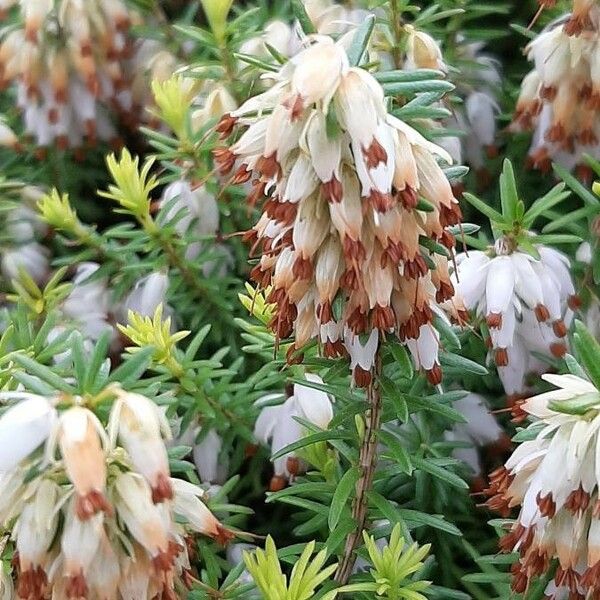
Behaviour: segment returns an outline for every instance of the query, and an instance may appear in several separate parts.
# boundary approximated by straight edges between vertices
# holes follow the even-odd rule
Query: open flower
[[[559,561],[553,583],[546,590],[546,597],[557,600],[567,597],[592,599],[600,590],[600,529],[598,461],[600,454],[600,392],[588,381],[573,375],[548,375],[542,377],[558,389],[529,398],[521,407],[532,420],[533,438],[520,444],[506,465],[491,475],[488,505],[506,514],[514,507],[520,507],[519,517],[500,544],[503,551],[519,553],[519,560],[512,568],[514,592],[522,593],[528,587],[531,580],[547,572],[553,559]],[[579,410],[561,410],[578,404]]]
[[[247,181],[255,177],[249,203],[264,200],[262,217],[246,237],[262,255],[251,276],[262,287],[273,286],[268,300],[277,307],[271,326],[278,339],[293,337],[295,349],[300,349],[311,339],[318,338],[325,356],[342,356],[354,339],[376,330],[383,336],[394,333],[403,341],[428,336],[417,362],[425,368],[431,383],[439,383],[441,374],[437,357],[438,344],[432,340],[432,302],[451,300],[454,291],[447,274],[447,257],[430,253],[420,242],[433,238],[451,250],[455,239],[444,227],[460,221],[460,210],[436,156],[452,161],[445,151],[429,142],[409,126],[387,113],[382,88],[366,70],[350,66],[344,48],[326,36],[318,36],[275,75],[273,88],[247,102],[222,120],[220,131],[225,135],[238,125],[245,131],[230,148],[218,148],[214,155],[223,174],[237,166],[233,180]],[[360,366],[366,373],[354,371],[355,383],[369,385],[372,365],[367,360]],[[433,272],[434,260],[442,267]],[[422,197],[428,208],[418,205]]]

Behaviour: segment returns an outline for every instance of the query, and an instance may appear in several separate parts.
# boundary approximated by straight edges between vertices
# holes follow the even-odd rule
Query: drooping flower
[[[572,13],[557,20],[540,33],[527,47],[528,57],[536,66],[524,79],[512,126],[513,130],[534,130],[533,139],[529,154],[530,165],[543,170],[550,170],[552,162],[558,162],[571,169],[577,167],[584,173],[589,169],[583,165],[583,154],[600,157],[600,142],[598,137],[600,96],[600,6],[594,0],[575,0]]]
[[[453,408],[462,414],[465,419],[465,423],[457,423],[446,433],[445,438],[451,441],[470,443],[472,447],[456,448],[453,452],[453,456],[462,461],[469,467],[473,475],[479,478],[483,473],[480,450],[485,447],[495,445],[506,450],[510,445],[510,441],[492,413],[484,397],[471,392],[468,396],[453,403]]]
[[[214,196],[207,191],[205,186],[192,187],[190,183],[185,180],[179,180],[166,187],[161,198],[161,207],[167,205],[166,219],[173,222],[176,231],[181,235],[190,234],[198,238],[213,236],[217,233],[219,225],[219,210]],[[203,246],[203,242],[199,239],[186,245],[186,259],[191,260],[197,257]]]
[[[109,322],[110,304],[110,297],[107,278],[94,276],[101,266],[93,262],[83,262],[78,265],[72,281],[73,286],[70,292],[61,305],[61,311],[68,319],[72,320],[88,340],[97,340],[104,331],[113,329]]]
[[[257,403],[261,410],[254,429],[254,436],[265,445],[269,444],[273,455],[288,445],[302,438],[305,434],[305,428],[297,421],[295,416],[315,424],[322,429],[326,429],[333,416],[333,410],[331,400],[328,394],[320,390],[299,384],[294,384],[291,395],[281,404],[275,405],[269,404],[279,398],[280,394],[271,394],[260,399]],[[306,465],[293,453],[289,453],[273,460],[274,474],[270,484],[270,490],[275,491],[282,488],[288,480],[306,469]],[[313,374],[305,374],[306,379],[311,383],[323,384],[322,378]]]
[[[17,551],[12,567],[17,597],[30,599],[95,597],[107,600],[150,600],[156,597],[171,598],[189,582],[188,542],[198,533],[225,543],[232,535],[212,514],[203,502],[204,491],[191,483],[170,476],[165,446],[166,426],[161,425],[161,413],[148,398],[113,388],[105,390],[118,396],[111,409],[108,431],[91,409],[84,406],[81,398],[64,396],[49,398],[23,392],[3,392],[3,399],[15,402],[0,418],[0,440],[3,450],[0,460],[0,523],[12,535]]]
[[[44,284],[50,274],[50,252],[39,240],[47,233],[48,227],[40,218],[35,209],[36,204],[42,194],[41,190],[33,186],[25,186],[19,189],[15,199],[19,203],[4,213],[6,239],[0,255],[0,265],[3,277],[9,282],[14,279],[18,279],[19,271],[23,270],[39,285]]]
[[[525,375],[539,366],[532,354],[536,352],[560,358],[567,351],[565,337],[572,314],[569,308],[575,308],[578,303],[570,273],[568,258],[555,249],[537,244],[538,259],[500,238],[488,251],[470,251],[456,257],[456,269],[452,275],[452,279],[466,308],[485,320],[489,333],[489,346],[507,395],[523,393]]]
[[[128,312],[132,311],[143,316],[152,317],[160,303],[165,307],[166,298],[169,282],[168,274],[163,271],[156,271],[138,280],[135,284],[133,289],[124,300],[121,309],[121,317],[122,321],[126,321]],[[171,309],[167,307],[164,311],[167,317]]]
[[[231,147],[216,149],[215,156],[223,174],[237,166],[235,179],[246,181],[255,176],[249,203],[264,200],[262,217],[247,236],[253,252],[260,248],[261,258],[251,277],[262,287],[273,285],[269,299],[277,308],[271,326],[279,340],[293,336],[295,349],[300,350],[310,339],[317,338],[326,356],[343,356],[348,345],[364,334],[369,340],[373,331],[396,335],[403,341],[437,337],[432,331],[432,303],[450,300],[454,292],[447,274],[447,257],[430,253],[421,242],[435,239],[452,251],[455,238],[444,228],[460,221],[460,210],[436,156],[452,161],[445,151],[429,142],[406,124],[387,113],[382,88],[366,70],[350,66],[344,48],[326,36],[318,36],[275,75],[275,84],[267,92],[251,99],[221,121],[220,133],[227,134],[237,125],[245,131]],[[419,345],[429,355],[418,357],[433,384],[440,381],[437,342]],[[374,355],[362,357],[360,365],[367,374],[354,379],[363,386],[370,383]]]
[[[512,589],[519,593],[525,591],[534,579],[547,573],[553,560],[559,562],[553,581],[546,590],[546,597],[553,600],[568,598],[594,598],[600,589],[600,515],[598,458],[600,454],[600,393],[590,382],[574,375],[543,375],[544,380],[559,388],[527,399],[521,408],[531,419],[532,439],[521,443],[504,466],[492,474],[487,505],[506,514],[516,506],[520,510],[518,518],[499,544],[503,552],[518,552],[519,558],[511,570],[513,576]],[[561,404],[580,404],[580,410],[563,412]]]

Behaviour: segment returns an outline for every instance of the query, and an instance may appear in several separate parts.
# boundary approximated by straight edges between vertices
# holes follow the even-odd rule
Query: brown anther
[[[51,124],[55,124],[58,122],[59,118],[59,112],[57,108],[52,108],[48,110],[48,120]]]
[[[456,245],[456,241],[455,236],[448,231],[444,230],[439,240],[442,245],[448,249],[453,249]]]
[[[269,485],[269,491],[273,492],[277,492],[283,490],[287,486],[287,482],[285,478],[281,476],[276,475],[271,478]]]
[[[289,456],[286,460],[286,468],[291,476],[297,476],[300,471],[300,460],[296,457]]]
[[[529,579],[526,573],[522,571],[518,562],[518,569],[515,569],[511,583],[511,589],[516,593],[520,594],[525,592],[529,584]]]
[[[299,93],[293,97],[288,99],[283,102],[283,106],[289,110],[290,110],[290,120],[293,122],[297,120],[301,117],[304,110],[304,102],[302,97]]]
[[[591,501],[590,494],[584,491],[580,484],[579,489],[571,491],[565,503],[565,508],[574,514],[581,514],[586,511]]]
[[[291,344],[286,353],[286,364],[292,366],[290,365],[301,364],[304,360],[304,354],[296,349],[295,344]]]
[[[267,182],[256,180],[252,183],[253,189],[247,197],[247,202],[250,207],[254,207],[260,199],[264,198],[265,194],[265,190]]]
[[[112,507],[104,495],[101,491],[94,490],[83,496],[78,494],[75,499],[75,513],[79,520],[83,521],[87,520],[99,512],[103,512],[109,515],[112,514]]]
[[[462,212],[458,203],[459,202],[453,203],[449,207],[444,205],[440,205],[440,225],[443,227],[459,224],[462,220]]]
[[[246,164],[242,164],[238,169],[234,175],[231,181],[232,185],[236,185],[245,183],[251,179],[252,175],[252,171],[248,170],[248,166]]]
[[[68,582],[66,586],[66,596],[69,598],[79,599],[82,598],[87,598],[88,588],[86,580],[82,571],[78,574],[68,578]]]
[[[388,157],[386,151],[377,139],[374,136],[371,145],[367,148],[362,148],[364,157],[366,160],[367,169],[374,169],[381,163],[387,162]]]
[[[550,318],[550,314],[548,308],[544,305],[540,303],[535,307],[534,312],[538,322],[545,322]]]
[[[329,322],[333,320],[333,315],[332,306],[329,301],[325,301],[317,306],[316,315],[319,320],[320,324],[324,324]]]
[[[345,257],[347,261],[351,263],[355,261],[359,263],[363,262],[366,258],[366,250],[363,244],[360,240],[354,240],[345,234],[343,242],[343,252]]]
[[[384,331],[389,331],[393,329],[395,324],[395,316],[391,306],[382,306],[378,304],[373,308],[371,313],[372,327]]]
[[[558,143],[563,141],[567,137],[564,125],[561,123],[555,123],[549,128],[545,134],[545,139],[552,143]]]
[[[541,492],[536,496],[536,501],[541,515],[547,517],[552,518],[556,513],[556,504],[552,497],[552,493],[550,492],[545,496],[541,497]]]
[[[395,205],[394,200],[391,194],[381,192],[377,190],[373,189],[369,195],[368,199],[372,206],[375,211],[381,213],[385,213],[392,209]]]
[[[345,270],[340,280],[340,286],[345,289],[351,291],[357,290],[359,285],[359,274],[355,267],[350,267]],[[382,268],[386,266],[382,264]]]
[[[301,256],[297,256],[294,263],[292,270],[294,277],[300,280],[308,280],[312,277],[313,273],[313,266],[311,260],[307,258]]]
[[[453,298],[455,292],[454,287],[451,282],[447,281],[440,281],[438,289],[436,291],[436,301],[441,304],[442,303]]]
[[[492,145],[487,145],[485,148],[487,157],[490,159],[494,159],[498,157],[499,153],[499,149],[498,148],[495,144],[490,144]]]
[[[353,333],[357,334],[361,334],[367,331],[368,323],[368,318],[365,313],[361,312],[360,308],[357,307],[350,315],[347,322],[348,326]]]
[[[522,525],[517,523],[510,532],[506,534],[500,538],[498,544],[499,548],[502,553],[512,553],[519,542],[520,542],[526,531]]]
[[[223,115],[218,123],[215,128],[215,130],[219,135],[222,140],[230,136],[237,122],[237,118],[232,116],[228,113]]]
[[[213,537],[218,544],[222,546],[226,546],[235,536],[234,532],[228,529],[219,522],[216,526],[216,533]]]
[[[564,569],[559,565],[556,572],[554,581],[558,587],[568,587],[572,591],[576,592],[578,590],[580,577],[578,573],[574,569],[570,568]]]
[[[416,255],[412,261],[406,261],[404,265],[404,276],[410,279],[416,279],[426,275],[428,271],[428,266],[424,259],[421,255]]]
[[[554,321],[552,325],[553,331],[556,336],[560,338],[565,337],[567,334],[568,330],[566,325],[562,319],[557,319],[559,320]]]
[[[166,572],[170,571],[175,563],[177,557],[185,548],[171,539],[168,543],[167,549],[158,553],[152,560],[153,567],[158,572]]]
[[[556,98],[557,92],[557,86],[547,86],[543,85],[540,90],[540,97],[549,102],[552,102]]]
[[[486,317],[486,322],[487,326],[491,329],[498,329],[502,327],[503,318],[501,313],[489,313]]]
[[[565,344],[561,342],[555,342],[550,345],[550,350],[552,355],[557,358],[561,358],[566,354],[567,350],[567,348]]]
[[[407,210],[411,210],[417,207],[418,201],[418,195],[415,189],[408,185],[404,189],[397,192],[397,196],[399,201]]]
[[[578,295],[574,294],[568,297],[568,302],[567,300],[568,305],[571,310],[576,311],[581,308],[582,304],[581,298]]]
[[[245,446],[244,451],[244,456],[246,459],[254,457],[257,454],[258,450],[258,446],[259,445],[250,443]]]
[[[426,371],[426,377],[429,383],[434,386],[441,384],[443,376],[441,368],[439,364],[435,364],[432,368]]]
[[[585,184],[588,187],[595,178],[595,173],[589,165],[585,164],[578,164],[575,168],[575,174],[578,180]],[[600,105],[598,109],[600,112]]]
[[[256,166],[256,170],[269,179],[274,177],[280,174],[281,170],[280,166],[277,160],[275,151],[271,155],[267,156],[263,156],[258,159]]]
[[[323,346],[323,356],[330,358],[336,358],[343,357],[347,355],[347,351],[342,341],[340,340],[333,341],[328,339]]]
[[[171,500],[173,497],[173,489],[170,480],[167,475],[163,473],[159,473],[156,479],[156,483],[152,488],[152,500],[154,504],[159,504],[166,500]]]
[[[509,364],[508,353],[506,348],[498,348],[495,352],[495,364],[499,367],[505,367]]]
[[[236,160],[236,156],[227,148],[215,148],[213,151],[213,157],[221,175],[226,175],[230,172],[234,165]]]
[[[353,374],[353,378],[355,383],[357,387],[362,388],[368,388],[372,381],[372,373],[369,371],[364,369],[358,365],[354,367]]]
[[[335,203],[340,203],[343,198],[343,187],[341,183],[334,175],[331,180],[327,182],[321,183],[321,192],[323,196],[328,202]]]

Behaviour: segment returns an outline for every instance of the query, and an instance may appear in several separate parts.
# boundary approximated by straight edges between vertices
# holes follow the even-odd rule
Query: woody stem
[[[367,390],[367,399],[369,407],[366,418],[366,427],[359,453],[359,478],[356,484],[356,491],[352,506],[352,516],[357,526],[347,537],[343,554],[336,572],[335,579],[338,583],[344,585],[351,576],[356,558],[355,550],[360,543],[366,525],[368,508],[368,493],[371,489],[377,462],[377,437],[381,422],[382,402],[379,384],[379,375],[381,371],[381,359],[377,355],[375,365],[375,372],[373,380]]]

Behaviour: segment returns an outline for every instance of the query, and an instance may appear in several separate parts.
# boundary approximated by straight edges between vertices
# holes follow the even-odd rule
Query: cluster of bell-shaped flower
[[[147,69],[156,69],[155,63],[166,60],[169,65],[167,72],[171,73],[171,60],[157,52],[152,53],[152,61],[146,61],[148,52],[142,52],[138,61],[135,57],[136,51],[134,40],[129,33],[130,26],[140,18],[120,0],[99,0],[95,2],[36,0],[4,0],[3,9],[18,4],[20,16],[16,26],[7,26],[0,49],[0,83],[5,86],[15,82],[17,87],[17,103],[23,114],[25,131],[40,148],[55,144],[60,148],[80,148],[85,142],[92,144],[97,140],[118,142],[118,134],[113,122],[113,116],[130,125],[138,123],[144,112],[138,100],[145,100],[148,84],[143,75]]]
[[[548,574],[554,561],[559,562],[553,579],[547,588],[545,597],[552,600],[596,598],[600,590],[600,511],[599,488],[600,460],[600,392],[588,381],[573,375],[545,375],[542,377],[558,388],[528,399],[521,407],[531,419],[532,439],[521,443],[506,464],[492,474],[487,505],[507,516],[512,508],[520,508],[519,517],[499,543],[503,552],[517,552],[519,557],[511,570],[513,591],[523,593],[536,578]],[[574,410],[564,411],[552,403],[570,403]]]
[[[192,573],[188,557],[188,548],[194,535],[202,534],[224,542],[232,536],[212,514],[203,502],[203,491],[193,484],[170,476],[165,440],[170,436],[169,424],[161,410],[147,397],[115,388],[104,391],[105,398],[113,399],[107,426],[81,398],[61,396],[45,397],[23,392],[5,392],[4,399],[13,403],[0,419],[0,438],[3,450],[0,460],[0,522],[11,534],[16,550],[13,571],[17,597],[38,600],[46,598],[104,598],[108,600],[125,600],[181,597]]]
[[[538,353],[551,357],[562,357],[567,350],[565,338],[572,315],[571,308],[576,308],[578,303],[569,269],[570,263],[567,257],[555,249],[541,245],[535,245],[539,257],[533,256],[502,237],[486,251],[470,251],[456,256],[456,269],[452,274],[452,280],[465,307],[484,319],[489,330],[489,345],[505,390],[509,396],[522,394],[525,390],[525,375],[530,372],[544,372],[545,366],[533,354]]]
[[[270,394],[259,399],[256,404],[260,409],[260,413],[256,421],[254,432],[256,439],[260,442],[271,447],[272,454],[275,454],[287,446],[301,439],[306,433],[306,429],[296,418],[301,418],[325,430],[333,417],[333,408],[330,396],[323,391],[300,384],[294,384],[287,397],[283,403],[274,404],[274,402],[281,399],[281,394]],[[284,487],[287,481],[302,472],[306,471],[307,464],[293,452],[273,459],[274,474],[270,483],[270,491],[276,491]],[[308,382],[323,385],[323,381],[319,376],[306,373],[305,377]]]
[[[533,130],[534,134],[529,156],[532,166],[549,171],[552,162],[558,162],[569,168],[581,166],[584,153],[600,157],[600,5],[596,0],[574,0],[572,12],[554,22],[541,32],[527,47],[528,58],[536,65],[523,81],[512,126],[513,130]]]
[[[248,202],[264,201],[262,217],[246,237],[262,255],[251,276],[262,287],[272,287],[267,301],[274,303],[277,311],[270,325],[279,340],[293,336],[296,350],[316,337],[326,356],[351,355],[355,383],[368,386],[380,337],[393,333],[403,341],[414,341],[411,347],[417,366],[425,368],[432,383],[439,383],[441,375],[438,359],[438,335],[432,324],[432,304],[452,299],[454,291],[448,275],[447,256],[428,252],[425,247],[435,240],[452,251],[455,241],[445,227],[460,222],[460,209],[436,156],[451,160],[445,151],[387,112],[382,88],[368,71],[350,65],[344,46],[323,35],[309,38],[306,47],[273,75],[275,84],[266,92],[251,99],[221,120],[217,128],[226,137],[234,130],[244,132],[235,143],[215,151],[216,161],[223,174],[235,169],[234,181],[253,181]]]

